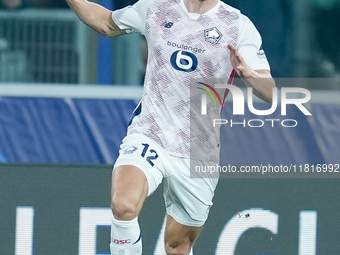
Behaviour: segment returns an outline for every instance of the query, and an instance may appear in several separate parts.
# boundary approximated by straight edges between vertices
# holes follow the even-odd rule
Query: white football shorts
[[[209,210],[212,205],[212,198],[219,178],[190,178],[190,159],[180,158],[169,154],[152,140],[145,136],[140,134],[133,134],[125,137],[120,147],[119,156],[114,166],[114,170],[117,166],[132,165],[137,167],[145,173],[149,186],[148,195],[151,195],[157,188],[164,178],[164,189],[163,194],[167,213],[180,223],[187,226],[193,226],[198,227],[204,224],[208,216]],[[202,165],[202,161],[197,161],[198,165]]]

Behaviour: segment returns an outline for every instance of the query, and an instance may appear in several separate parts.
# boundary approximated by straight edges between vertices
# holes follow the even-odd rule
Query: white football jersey
[[[182,0],[141,0],[135,4],[113,12],[113,19],[118,26],[128,32],[139,32],[145,36],[148,44],[148,60],[145,79],[143,96],[128,129],[128,134],[141,133],[152,139],[156,142],[170,154],[181,157],[198,159],[208,162],[218,162],[219,154],[219,128],[213,128],[212,120],[218,118],[226,95],[225,91],[218,91],[220,102],[216,105],[212,100],[208,100],[209,111],[207,116],[201,116],[201,96],[204,91],[212,91],[217,78],[230,82],[234,73],[230,60],[230,52],[227,47],[228,43],[234,45],[240,53],[249,67],[255,70],[262,69],[270,69],[265,55],[261,47],[262,41],[258,32],[250,20],[236,9],[220,1],[211,9],[203,15],[188,12]]]

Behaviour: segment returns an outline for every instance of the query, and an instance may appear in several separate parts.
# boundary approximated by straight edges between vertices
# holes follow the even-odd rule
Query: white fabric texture
[[[138,222],[138,217],[130,221],[121,221],[116,219],[112,216],[111,229],[111,240],[110,247],[111,255],[142,255],[142,242],[140,234],[140,228]]]
[[[251,21],[236,9],[220,1],[216,6],[203,15],[197,15],[188,12],[182,0],[141,0],[132,6],[113,12],[112,17],[119,27],[129,32],[139,32],[145,35],[148,45],[148,61],[140,114],[134,117],[128,129],[128,134],[143,134],[151,139],[172,155],[179,157],[188,158],[210,162],[219,162],[220,130],[212,125],[214,119],[218,119],[223,105],[214,105],[210,99],[208,107],[211,111],[205,120],[201,115],[201,99],[202,91],[198,89],[197,79],[201,80],[213,88],[217,78],[222,78],[227,82],[232,78],[233,68],[230,62],[230,52],[226,45],[231,44],[237,48],[251,69],[269,69],[269,64],[261,47],[262,41],[260,35]],[[218,96],[223,99],[226,90],[218,90]]]

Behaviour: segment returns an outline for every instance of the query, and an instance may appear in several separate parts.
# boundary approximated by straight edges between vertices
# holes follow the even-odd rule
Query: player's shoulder
[[[180,2],[177,0],[137,0],[137,2],[135,3],[139,4],[137,3],[144,5],[160,5],[164,4],[163,5],[170,2]]]
[[[154,0],[139,0],[133,5],[136,6],[141,6],[145,7],[145,8],[151,4]]]
[[[220,10],[224,10],[231,14],[239,16],[241,15],[241,11],[238,9],[229,5],[222,1],[220,1]]]
[[[251,20],[238,9],[234,7],[229,5],[222,1],[219,2],[221,3],[220,5],[222,9],[235,16],[239,20],[239,24],[242,25],[246,25],[252,22],[251,21]]]

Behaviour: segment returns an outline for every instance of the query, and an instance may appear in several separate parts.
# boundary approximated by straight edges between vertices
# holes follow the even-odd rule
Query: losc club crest
[[[204,30],[205,41],[209,42],[213,44],[217,44],[222,37],[222,33],[215,27],[212,28]]]

